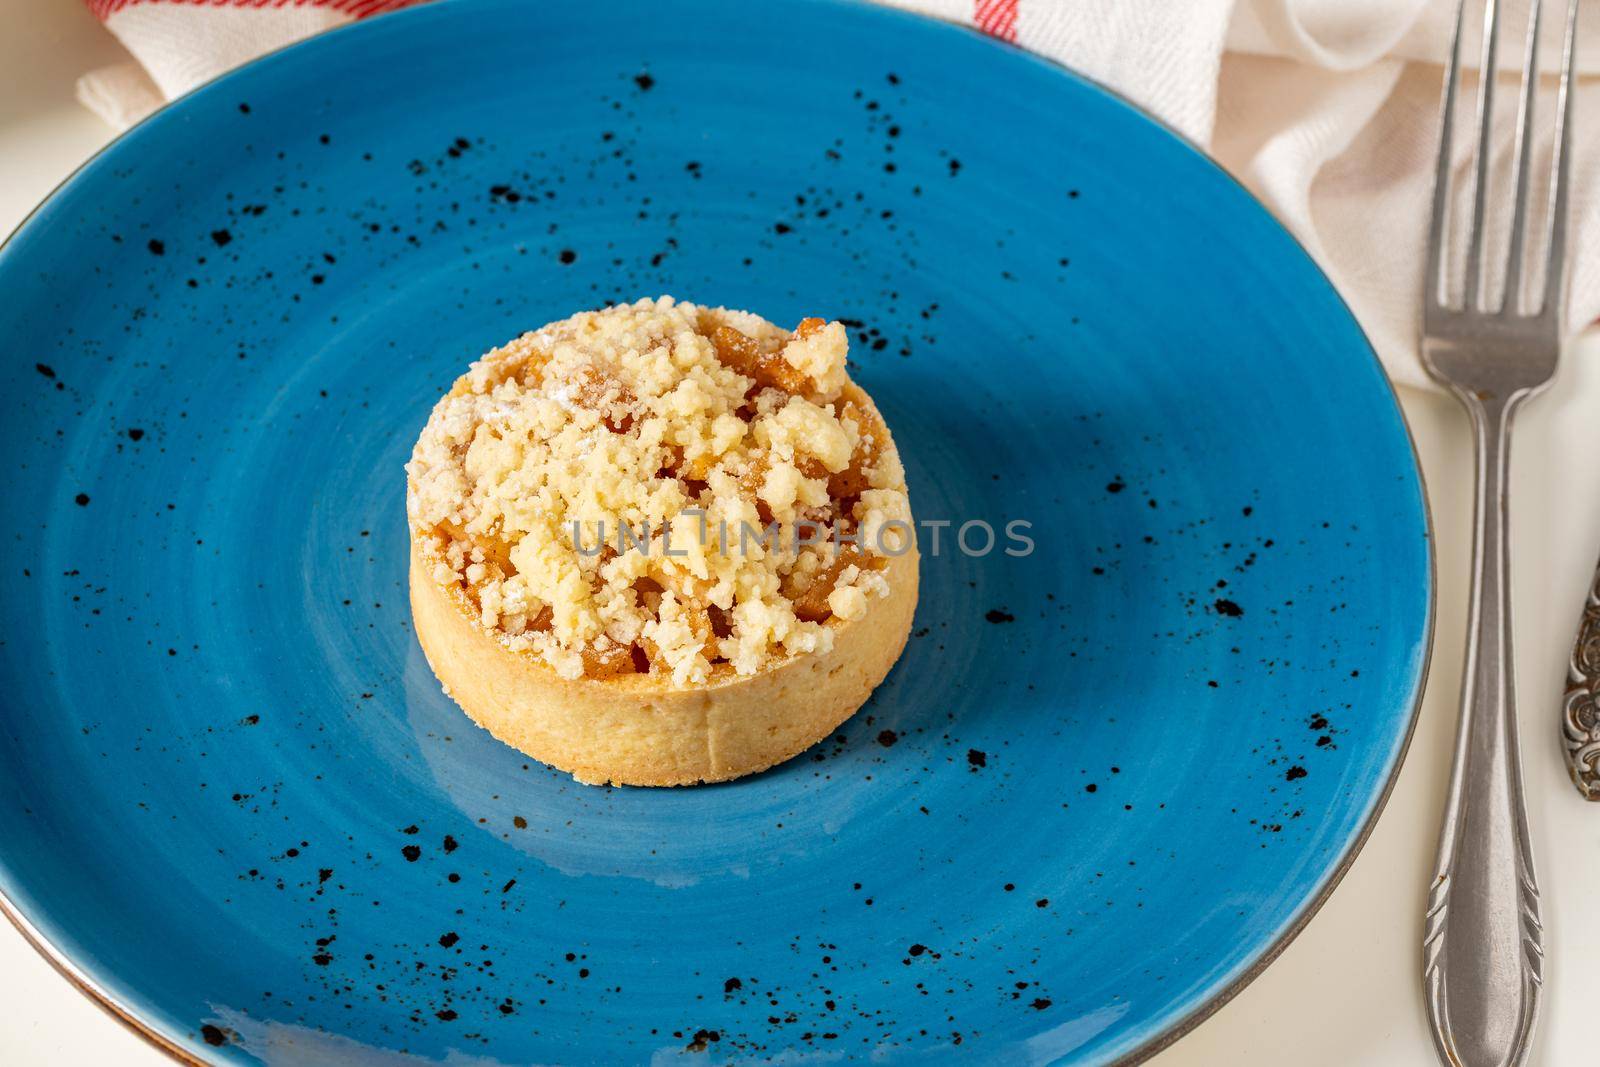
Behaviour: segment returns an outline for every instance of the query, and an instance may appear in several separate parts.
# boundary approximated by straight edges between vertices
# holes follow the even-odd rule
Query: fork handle
[[[1425,994],[1437,1049],[1443,1062],[1461,1067],[1518,1067],[1527,1057],[1542,992],[1543,932],[1522,787],[1515,697],[1508,552],[1507,479],[1510,425],[1524,393],[1504,398],[1461,395],[1471,415],[1476,451],[1474,570],[1465,668],[1455,753],[1434,881],[1429,892],[1424,947]]]

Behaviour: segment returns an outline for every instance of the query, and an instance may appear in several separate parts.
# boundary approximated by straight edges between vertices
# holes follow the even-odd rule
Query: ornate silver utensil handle
[[[1571,657],[1567,690],[1564,702],[1563,737],[1566,759],[1573,782],[1583,796],[1590,801],[1600,801],[1600,569],[1597,569],[1586,603]]]

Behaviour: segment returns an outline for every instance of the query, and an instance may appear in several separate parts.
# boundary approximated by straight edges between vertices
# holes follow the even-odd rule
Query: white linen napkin
[[[900,7],[968,25],[1061,62],[1123,93],[1207,149],[1266,203],[1308,248],[1346,297],[1398,384],[1430,385],[1418,361],[1421,277],[1435,147],[1441,71],[1454,16],[1455,0],[882,0]],[[256,55],[354,19],[405,6],[415,0],[86,0],[138,61],[85,75],[78,84],[80,100],[114,125],[125,128],[164,102]],[[1600,312],[1600,138],[1600,22],[1591,17],[1581,28],[1572,204],[1569,328],[1588,324]],[[1506,189],[1514,127],[1515,85],[1530,0],[1503,0],[1500,60],[1503,82],[1493,139],[1495,178]],[[1466,96],[1456,140],[1458,215],[1465,210],[1470,181],[1472,97]],[[1546,2],[1541,48],[1547,70],[1557,69],[1565,3]],[[1555,107],[1553,76],[1541,86],[1539,134],[1548,145]],[[1466,34],[1463,57],[1476,69],[1481,29],[1473,18]],[[1504,229],[1489,234],[1490,252],[1505,248]]]

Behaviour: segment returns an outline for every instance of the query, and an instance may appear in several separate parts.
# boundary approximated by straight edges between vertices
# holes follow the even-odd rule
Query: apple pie
[[[526,334],[476,360],[435,406],[407,465],[411,602],[420,644],[446,691],[476,722],[506,743],[585,782],[667,786],[732,779],[780,764],[830,734],[866,701],[904,649],[918,595],[918,555],[903,466],[875,403],[846,374],[847,333],[843,324],[808,317],[790,332],[748,312],[698,306],[664,297],[580,314]]]

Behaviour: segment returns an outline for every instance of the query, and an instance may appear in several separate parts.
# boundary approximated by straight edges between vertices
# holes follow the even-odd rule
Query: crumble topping
[[[900,459],[874,404],[846,375],[847,334],[842,324],[808,317],[791,333],[748,312],[702,307],[664,297],[580,314],[519,337],[475,362],[434,409],[408,463],[408,515],[414,541],[435,582],[459,588],[482,624],[510,648],[532,651],[568,679],[660,672],[679,685],[703,683],[721,672],[751,675],[788,656],[832,648],[834,626],[866,616],[871,600],[889,593],[883,570],[889,556],[911,549],[911,516]]]

